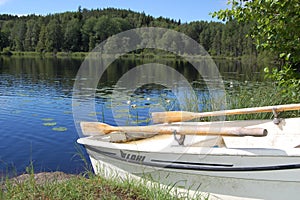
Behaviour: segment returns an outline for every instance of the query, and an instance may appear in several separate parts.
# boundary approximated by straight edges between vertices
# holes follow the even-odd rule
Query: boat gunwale
[[[156,149],[154,148],[145,148],[142,143],[136,144],[130,144],[114,143],[92,139],[93,135],[89,137],[81,138],[77,140],[78,143],[84,145],[91,146],[99,148],[105,148],[117,150],[121,150],[134,151],[142,153],[169,153],[180,154],[205,155],[209,154],[213,155],[232,156],[232,155],[237,156],[256,156],[277,157],[279,156],[300,157],[300,148],[237,148],[215,147],[199,147],[178,145],[174,145]]]

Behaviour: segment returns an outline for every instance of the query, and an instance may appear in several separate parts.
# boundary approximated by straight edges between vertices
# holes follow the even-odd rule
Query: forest
[[[241,25],[234,21],[223,23],[219,22],[195,21],[187,23],[183,23],[179,20],[175,20],[167,18],[161,17],[156,18],[144,13],[135,12],[130,10],[109,8],[103,9],[94,9],[90,10],[79,7],[76,12],[68,12],[53,14],[49,14],[44,16],[38,15],[17,16],[5,14],[0,15],[0,52],[4,49],[8,51],[24,51],[47,52],[89,52],[98,44],[105,40],[110,36],[123,31],[141,27],[159,27],[166,28],[181,32],[189,36],[199,43],[213,56],[239,57],[245,55],[257,55],[257,51],[251,37],[246,37],[249,31],[250,26],[246,24]]]

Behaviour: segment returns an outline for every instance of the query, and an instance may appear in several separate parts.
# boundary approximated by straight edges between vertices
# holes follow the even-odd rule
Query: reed
[[[273,83],[267,82],[247,82],[235,84],[225,82],[225,86],[228,85],[225,89],[225,95],[219,95],[215,94],[203,95],[197,98],[191,98],[187,96],[185,98],[185,105],[180,109],[182,110],[196,112],[206,112],[213,111],[255,107],[276,105],[287,104],[285,98],[281,96],[278,87],[274,87]],[[273,113],[257,113],[253,114],[233,115],[227,116],[215,117],[211,117],[193,120],[196,121],[218,121],[229,120],[227,121],[236,120],[265,119],[273,119]],[[279,117],[293,117],[300,116],[300,111],[287,111],[289,112],[280,113]]]
[[[254,107],[266,106],[286,104],[285,98],[281,96],[280,92],[277,87],[274,87],[273,83],[268,82],[262,83],[245,83],[240,85],[233,91],[227,90],[227,109],[247,108]],[[270,119],[274,118],[273,113],[256,113],[254,114],[227,116],[226,119],[229,120],[239,120],[260,119]],[[279,117],[292,117],[299,116],[299,111],[290,111],[288,112],[280,113]]]

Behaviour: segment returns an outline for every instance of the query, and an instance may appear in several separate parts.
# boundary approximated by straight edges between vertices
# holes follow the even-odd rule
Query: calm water
[[[72,112],[72,90],[76,74],[83,60],[71,59],[41,58],[22,58],[0,57],[0,152],[0,176],[23,173],[32,161],[35,172],[42,171],[53,171],[58,170],[70,173],[79,173],[85,170],[83,161],[79,158],[76,141],[79,136],[75,128]],[[119,106],[109,101],[110,95],[116,81],[128,70],[143,63],[145,61],[121,60],[112,64],[102,78],[96,94],[96,104],[97,112],[88,114],[91,116],[96,115],[99,120],[113,125],[110,108]],[[176,105],[163,100],[172,98],[172,92],[161,87],[148,85],[140,88],[132,95],[129,103],[138,107],[130,111],[130,118],[142,124],[149,124],[149,112],[153,110],[151,105],[163,106],[168,110],[176,109]],[[253,64],[244,65],[238,62],[223,61],[215,61],[226,83],[235,84],[246,81],[258,81],[262,80],[259,67]],[[203,91],[201,84],[201,77],[186,63],[172,60],[163,62],[168,66],[172,66],[182,74],[192,83],[198,87],[199,92]],[[129,117],[122,111],[122,107],[118,107],[117,117],[126,121]]]

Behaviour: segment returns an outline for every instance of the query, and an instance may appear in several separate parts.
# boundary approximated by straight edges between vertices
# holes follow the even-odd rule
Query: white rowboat
[[[300,190],[300,118],[281,119],[276,125],[272,120],[258,120],[215,122],[180,122],[169,125],[154,125],[159,127],[170,126],[178,127],[183,130],[188,127],[198,127],[215,130],[219,128],[228,127],[233,128],[242,127],[248,129],[260,129],[267,130],[268,134],[261,137],[246,136],[238,137],[211,135],[186,135],[184,141],[178,141],[178,136],[170,134],[159,134],[135,141],[123,142],[127,135],[133,134],[132,138],[140,134],[144,136],[149,133],[128,132],[124,133],[119,129],[109,134],[99,134],[99,122],[81,122],[81,128],[86,137],[78,139],[78,143],[83,144],[86,148],[91,160],[95,174],[100,173],[102,164],[108,163],[118,170],[127,172],[136,176],[149,178],[165,185],[173,185],[203,192],[249,198],[266,199],[299,199]]]

